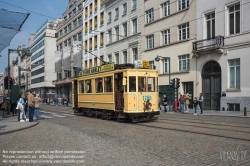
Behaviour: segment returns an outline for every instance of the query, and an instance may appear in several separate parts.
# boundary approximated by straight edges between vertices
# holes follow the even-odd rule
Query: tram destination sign
[[[87,69],[80,71],[78,76],[82,76],[94,74],[105,72],[111,71],[115,69],[115,64],[113,63],[109,64],[108,64],[100,66],[95,67],[88,69]]]

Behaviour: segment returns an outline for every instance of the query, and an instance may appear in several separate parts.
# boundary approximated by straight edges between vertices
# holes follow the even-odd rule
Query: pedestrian
[[[204,94],[200,93],[199,101],[200,113],[201,114],[203,114],[203,110],[202,105],[204,100],[203,95]]]
[[[160,107],[161,101],[161,99],[159,95],[158,104],[159,109],[161,112],[161,105]]]
[[[167,112],[167,106],[166,108],[168,100],[166,96],[166,94],[164,94],[163,96],[163,100],[162,98],[164,107],[164,112]]]
[[[180,96],[179,100],[181,107],[181,111],[183,115],[185,112],[185,100],[182,94],[180,94]]]
[[[24,108],[25,114],[26,116],[27,114],[27,110],[28,106],[27,99],[27,95],[25,95],[25,97],[23,99],[25,103],[26,103]]]
[[[39,96],[39,94],[36,94],[36,97],[34,98],[35,102],[35,106],[36,116],[36,121],[40,120],[39,119],[39,114],[40,110],[39,107],[41,103],[42,100],[41,99]]]
[[[21,121],[22,120],[26,121],[26,117],[24,109],[26,104],[23,99],[24,97],[24,95],[25,94],[21,93],[20,92],[19,97],[18,103],[16,109],[18,109],[20,112],[20,123]]]
[[[189,107],[190,101],[189,103],[190,97],[188,93],[187,92],[184,96],[185,102],[185,113],[188,114],[189,112]]]
[[[7,115],[8,106],[10,101],[10,98],[8,96],[8,90],[5,90],[5,94],[4,92],[2,107],[1,108],[3,112],[2,114],[2,118],[9,118]]]
[[[47,103],[49,106],[50,102],[50,98],[47,98]]]
[[[34,95],[32,90],[30,90],[30,94],[28,96],[28,100],[29,114],[29,122],[33,122],[34,111],[35,109],[35,104]]]
[[[194,113],[193,115],[197,115],[197,105],[199,104],[199,100],[198,102],[197,97],[195,97],[193,101]]]

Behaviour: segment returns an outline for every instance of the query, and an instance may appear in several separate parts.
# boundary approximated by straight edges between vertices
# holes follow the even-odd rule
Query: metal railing
[[[218,47],[224,46],[224,36],[216,36],[216,37],[208,39],[201,40],[194,42],[193,43],[193,51],[197,51],[203,49]]]

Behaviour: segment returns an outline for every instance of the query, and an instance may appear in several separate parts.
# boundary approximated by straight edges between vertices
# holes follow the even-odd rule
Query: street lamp
[[[170,67],[170,57],[163,57],[158,55],[155,57],[155,61],[158,62],[162,59],[167,59],[169,63],[168,68],[169,66],[169,73],[168,71],[169,75],[169,84],[168,84],[170,88],[171,77],[170,79],[170,74],[171,76]],[[169,111],[171,107],[171,102],[169,102]]]

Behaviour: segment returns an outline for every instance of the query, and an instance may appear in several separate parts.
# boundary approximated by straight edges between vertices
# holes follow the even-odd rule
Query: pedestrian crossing
[[[39,118],[42,119],[48,119],[59,118],[63,118],[75,116],[76,115],[66,114],[60,114],[52,112],[44,111],[40,111],[40,113]]]

